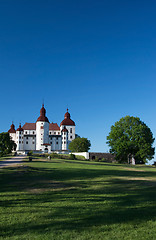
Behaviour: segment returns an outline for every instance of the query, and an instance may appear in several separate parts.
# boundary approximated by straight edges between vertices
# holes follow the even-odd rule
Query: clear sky
[[[76,131],[80,136],[89,138],[92,144],[91,151],[98,151],[107,152],[106,137],[109,133],[111,126],[122,117],[127,115],[140,117],[151,129],[156,137],[156,110],[155,106],[156,90],[156,0],[150,0],[95,0],[58,0],[0,0],[0,76],[1,88],[0,99],[1,107],[0,132],[8,130],[13,120],[17,128],[20,123],[35,122],[39,114],[43,98],[49,120],[60,124],[68,106],[71,117],[76,123]]]

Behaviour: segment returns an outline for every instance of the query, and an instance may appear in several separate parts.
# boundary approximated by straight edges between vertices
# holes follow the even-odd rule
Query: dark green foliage
[[[69,150],[72,152],[88,152],[88,149],[89,151],[91,145],[90,141],[86,138],[82,138],[78,137],[79,138],[75,138],[69,145]]]
[[[107,142],[110,147],[110,152],[115,155],[117,160],[121,162],[127,162],[128,157],[133,155],[136,161],[136,163],[144,162],[145,163],[147,158],[149,160],[153,158],[154,153],[155,149],[152,146],[152,145],[154,141],[153,135],[149,127],[137,117],[133,117],[127,116],[123,118],[122,118],[111,127],[111,131],[110,132],[108,137],[107,135]]]
[[[52,153],[51,155],[50,153],[50,157],[54,159],[57,158],[55,159],[59,158],[59,155],[56,153]]]
[[[15,150],[16,149],[16,145],[14,141],[12,141],[9,135],[9,133],[8,133],[2,132],[4,133],[0,133],[0,156],[3,156],[12,152],[12,150]]]
[[[29,151],[27,154],[28,156],[32,156],[33,155],[33,151]]]
[[[74,154],[70,154],[69,157],[70,160],[75,160],[76,158]]]

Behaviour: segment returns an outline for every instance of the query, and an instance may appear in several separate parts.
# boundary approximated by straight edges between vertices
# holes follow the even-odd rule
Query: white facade
[[[64,151],[68,151],[68,146],[70,142],[74,139],[75,139],[75,122],[70,119],[70,115],[68,112],[68,108],[67,111],[64,117],[65,117],[63,121],[61,122],[60,127],[55,123],[50,123],[47,117],[46,116],[46,111],[43,105],[40,111],[40,115],[36,122],[37,123],[25,123],[21,128],[21,124],[17,130],[16,131],[13,123],[11,127],[8,132],[13,141],[15,141],[15,142],[17,146],[16,151],[37,151],[41,152]]]

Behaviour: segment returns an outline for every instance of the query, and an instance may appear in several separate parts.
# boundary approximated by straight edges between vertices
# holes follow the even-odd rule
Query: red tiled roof
[[[61,123],[60,125],[66,125],[71,126],[75,126],[75,122],[72,120],[68,118],[66,119],[64,119]]]
[[[23,128],[21,126],[21,124],[20,124],[18,129],[15,131],[23,131]]]
[[[61,131],[63,132],[68,132],[68,131],[65,126],[63,130]]]
[[[36,130],[36,123],[25,123],[22,128],[24,129],[22,130]]]
[[[49,130],[52,130],[59,131],[60,129],[57,123],[50,123],[49,126]]]
[[[10,129],[7,131],[10,133],[16,133],[15,126],[16,125],[12,124]]]
[[[68,112],[68,108],[67,111],[64,116],[64,120],[61,122],[60,127],[62,125],[75,126],[75,122],[74,121],[70,119],[70,113]]]
[[[48,118],[46,116],[46,111],[44,107],[44,104],[43,104],[41,109],[40,110],[40,115],[37,120],[38,121],[49,122]]]

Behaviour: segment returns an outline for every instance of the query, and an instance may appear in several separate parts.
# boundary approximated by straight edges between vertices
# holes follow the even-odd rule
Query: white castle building
[[[70,118],[70,114],[67,108],[67,111],[64,116],[64,120],[60,123],[60,128],[57,123],[50,123],[47,117],[46,116],[46,111],[43,104],[41,109],[40,111],[40,115],[37,120],[36,123],[25,123],[21,128],[21,123],[16,131],[13,123],[11,127],[8,132],[12,139],[16,144],[17,146],[16,151],[19,152],[37,151],[42,152],[47,152],[49,153],[53,151],[59,152],[60,151],[68,151],[68,146],[70,142],[74,139],[75,139],[75,122]]]

